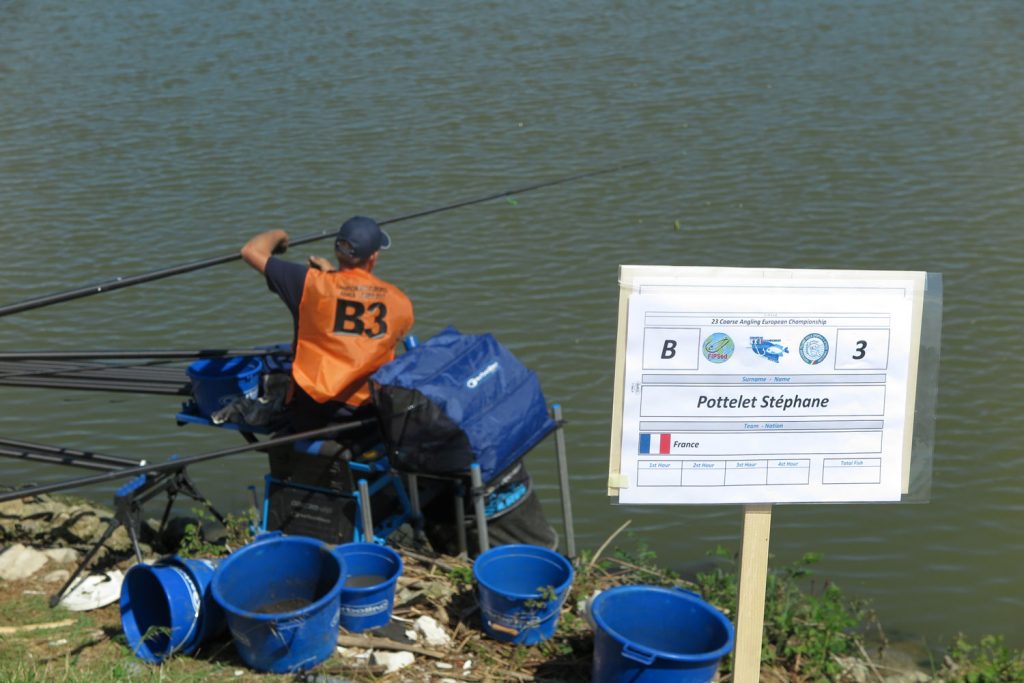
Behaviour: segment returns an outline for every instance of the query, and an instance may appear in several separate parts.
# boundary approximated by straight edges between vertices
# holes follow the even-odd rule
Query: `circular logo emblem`
[[[735,350],[735,345],[732,339],[726,333],[714,333],[704,340],[702,347],[702,353],[707,360],[713,363],[724,363],[732,356]]]
[[[811,365],[819,364],[827,355],[829,350],[829,346],[825,337],[817,333],[811,333],[804,337],[800,343],[799,350],[800,355],[804,362]]]

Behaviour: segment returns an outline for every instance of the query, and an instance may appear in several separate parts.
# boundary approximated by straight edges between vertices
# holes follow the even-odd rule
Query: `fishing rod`
[[[84,451],[45,444],[32,443],[14,439],[0,438],[0,454],[28,460],[38,459],[56,464],[72,465],[86,467],[101,466],[105,469],[117,468],[122,469],[143,466],[147,464],[145,460],[138,460],[88,451]]]
[[[137,275],[117,277],[110,280],[0,306],[0,317],[136,285],[145,283],[226,263],[240,259],[240,253],[236,251],[229,254],[165,268]],[[532,184],[405,215],[378,222],[382,226],[422,217],[515,195],[520,195],[537,190],[615,172],[649,163],[647,159],[620,164],[602,169],[579,173],[562,178]],[[336,235],[336,230],[323,230],[289,241],[289,246],[297,246]]]
[[[167,351],[88,351],[74,352],[52,351],[24,351],[0,353],[0,385],[26,387],[78,389],[164,395],[189,395],[189,385],[186,370],[181,367],[168,367],[163,364],[180,359],[202,359],[290,355],[292,349],[288,343],[253,349],[230,349]],[[149,359],[142,363],[130,364],[102,362],[109,359],[126,360],[133,358]],[[82,359],[98,359],[99,362],[69,362],[63,359]]]
[[[116,465],[97,461],[79,460],[41,452],[37,452],[26,449],[12,449],[0,445],[0,457],[4,457],[27,461],[57,465],[72,466],[101,471],[117,471],[123,468]]]
[[[188,385],[184,382],[174,385],[159,383],[100,381],[88,381],[65,378],[21,379],[7,379],[0,377],[0,386],[9,386],[14,387],[77,390],[102,392],[140,394],[163,396],[191,396]]]
[[[20,373],[33,374],[61,374],[89,376],[93,375],[127,377],[134,378],[143,375],[164,379],[172,377],[176,379],[186,372],[185,368],[167,364],[171,361],[161,360],[148,361],[140,363],[115,363],[86,361],[82,362],[52,361],[8,361],[0,360],[0,376],[15,377]]]
[[[25,387],[78,389],[165,395],[189,395],[188,376],[183,368],[155,367],[153,363],[164,363],[159,361],[138,365],[91,363],[86,364],[48,361],[38,362],[25,360],[16,362],[0,361],[0,385]]]
[[[26,360],[14,361],[0,360],[0,380],[28,377],[53,377],[94,378],[128,380],[148,379],[155,380],[183,380],[186,375],[185,368],[164,365],[170,361],[156,360],[130,364],[124,363],[91,362],[39,361]]]
[[[288,444],[304,439],[330,435],[353,430],[372,424],[374,420],[364,420],[350,423],[329,425],[325,427],[255,443],[249,443],[239,446],[160,463],[120,469],[67,481],[4,492],[0,492],[0,503],[25,497],[54,492],[130,477],[154,473],[162,473],[178,471],[193,464],[252,450],[264,450],[271,447]]]
[[[157,359],[169,360],[217,358],[229,356],[259,356],[272,355],[290,352],[290,343],[266,348],[238,349],[163,350],[84,351],[22,351],[0,352],[0,361],[88,360]]]

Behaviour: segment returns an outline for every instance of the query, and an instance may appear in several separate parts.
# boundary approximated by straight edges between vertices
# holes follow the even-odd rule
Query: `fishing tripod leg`
[[[142,563],[143,559],[142,553],[139,545],[137,529],[141,527],[142,517],[141,513],[142,511],[141,505],[133,500],[122,514],[127,518],[122,521],[129,536],[137,563]]]
[[[75,582],[78,577],[104,544],[110,537],[121,523],[116,515],[108,524],[107,528],[99,540],[92,547],[63,586],[49,599],[49,608],[55,608],[67,591]]]
[[[142,552],[139,544],[137,531],[142,520],[142,503],[150,497],[145,489],[157,483],[142,475],[120,488],[115,496],[114,514],[101,537],[91,548],[68,580],[50,600],[50,608],[55,607],[102,546],[107,542],[119,526],[124,525],[129,536],[137,562],[143,562]],[[142,500],[138,499],[141,494]]]
[[[176,492],[168,491],[168,498],[162,514],[159,526],[157,531],[158,535],[164,532],[171,510],[176,497]]]
[[[185,469],[175,474],[173,485],[168,490],[169,498],[167,506],[165,510],[165,519],[177,493],[181,493],[203,504],[210,512],[220,524],[226,527],[228,521],[199,490],[189,476]]]

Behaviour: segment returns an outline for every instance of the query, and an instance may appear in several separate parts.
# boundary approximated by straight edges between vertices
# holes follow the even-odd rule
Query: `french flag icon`
[[[671,434],[657,434],[641,433],[639,451],[642,454],[670,454]]]

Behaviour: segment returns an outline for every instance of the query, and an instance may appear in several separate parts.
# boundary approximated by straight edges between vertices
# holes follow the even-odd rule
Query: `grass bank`
[[[576,562],[576,578],[564,606],[555,637],[530,648],[499,643],[483,635],[472,584],[471,564],[458,558],[425,556],[403,549],[406,570],[399,583],[394,622],[400,626],[423,614],[435,617],[452,637],[452,646],[435,650],[393,637],[396,632],[341,637],[345,647],[306,676],[279,676],[250,672],[238,658],[228,637],[204,645],[197,655],[175,657],[158,666],[144,664],[133,656],[121,631],[117,604],[82,614],[47,607],[47,596],[55,588],[33,579],[0,584],[0,681],[23,682],[99,683],[129,681],[260,681],[279,680],[338,681],[589,681],[594,638],[580,608],[595,591],[625,584],[676,586],[696,591],[732,619],[736,610],[737,580],[734,557],[722,548],[711,553],[712,568],[686,580],[659,565],[654,554],[634,541],[632,547],[583,552]],[[1024,654],[1007,648],[997,636],[974,643],[959,639],[946,654],[913,670],[890,671],[880,656],[886,641],[867,604],[846,597],[838,586],[813,574],[817,556],[809,555],[796,564],[772,571],[768,579],[761,681],[893,681],[928,680],[970,683],[1024,681]],[[365,654],[371,650],[413,651],[417,659],[411,667],[390,674]],[[223,550],[187,536],[184,549],[198,555]],[[722,661],[720,681],[731,681],[731,660]]]

